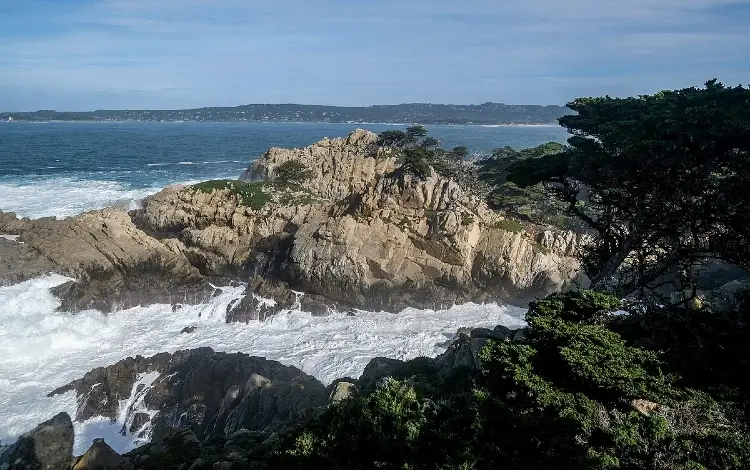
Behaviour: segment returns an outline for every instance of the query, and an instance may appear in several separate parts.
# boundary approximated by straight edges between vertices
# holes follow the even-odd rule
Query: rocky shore
[[[575,251],[582,242],[582,235],[528,224],[520,227],[504,223],[502,215],[488,209],[485,203],[452,180],[433,174],[421,179],[393,172],[400,165],[390,148],[378,146],[376,134],[358,129],[345,138],[325,139],[303,149],[271,149],[252,164],[239,181],[209,186],[172,186],[144,200],[143,208],[129,213],[115,208],[96,211],[65,219],[20,219],[11,213],[0,213],[0,233],[18,235],[18,241],[1,240],[0,282],[11,284],[52,270],[75,279],[55,290],[62,302],[61,310],[72,311],[93,307],[104,311],[159,302],[177,304],[199,302],[213,294],[211,283],[247,282],[249,295],[227,315],[229,321],[246,321],[265,317],[300,300],[293,291],[304,292],[301,308],[324,315],[330,308],[399,311],[406,307],[437,308],[470,301],[508,302],[519,305],[570,285],[578,270]],[[269,183],[280,165],[291,160],[301,162],[313,175],[300,185],[281,187]],[[257,297],[272,297],[278,302],[271,308]]]
[[[348,398],[371,393],[391,378],[403,379],[419,389],[449,388],[455,378],[476,375],[481,369],[477,355],[488,339],[514,339],[523,335],[523,330],[512,330],[499,326],[494,329],[460,329],[443,354],[433,359],[419,358],[407,362],[385,358],[373,358],[359,378],[342,378],[327,386],[296,368],[244,354],[217,353],[209,348],[179,351],[173,354],[163,353],[150,357],[130,357],[110,366],[94,369],[81,378],[50,392],[50,395],[72,392],[76,394],[78,406],[74,417],[62,413],[26,433],[15,443],[0,452],[0,468],[14,469],[39,468],[62,470],[197,468],[246,468],[254,460],[263,459],[267,449],[300,423],[322,412],[327,408]],[[108,418],[122,427],[120,433],[144,445],[120,456],[104,439],[96,439],[82,456],[73,456],[74,433],[73,421],[81,422],[94,417]]]

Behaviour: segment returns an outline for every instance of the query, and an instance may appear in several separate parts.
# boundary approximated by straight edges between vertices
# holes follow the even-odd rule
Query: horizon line
[[[249,103],[237,105],[222,106],[218,105],[187,108],[104,108],[84,110],[64,110],[44,108],[38,109],[31,111],[14,111],[0,110],[0,114],[29,113],[47,112],[68,113],[91,113],[107,111],[187,111],[217,108],[237,108],[255,106],[292,106],[346,108],[369,108],[423,105],[438,106],[468,106],[499,105],[512,107],[521,106],[554,107],[566,108],[566,105],[554,104],[511,104],[500,102],[486,101],[482,103],[469,103],[465,104],[447,103],[417,102],[408,102],[392,104],[348,105],[310,104],[289,102],[287,103]]]

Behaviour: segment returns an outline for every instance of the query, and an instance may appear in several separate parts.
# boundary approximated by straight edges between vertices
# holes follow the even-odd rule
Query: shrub
[[[228,190],[237,197],[240,204],[255,209],[260,209],[266,204],[271,201],[271,196],[263,188],[267,186],[266,182],[247,183],[242,181],[234,180],[212,180],[193,185],[192,188],[197,191],[209,193],[215,190]]]
[[[308,180],[313,176],[312,170],[308,169],[306,165],[296,160],[287,160],[274,169],[274,181],[281,184],[302,184]]]
[[[507,219],[502,219],[493,223],[493,227],[506,231],[514,233],[520,233],[524,231],[524,226],[519,222],[515,220]]]

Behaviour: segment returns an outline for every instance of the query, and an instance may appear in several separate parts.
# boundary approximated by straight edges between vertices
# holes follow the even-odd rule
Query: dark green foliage
[[[396,150],[400,160],[401,166],[393,175],[402,175],[407,173],[421,179],[430,176],[432,167],[440,176],[454,179],[466,189],[470,191],[480,190],[475,169],[472,164],[463,160],[468,154],[468,150],[464,147],[457,147],[450,151],[440,148],[440,141],[427,135],[427,130],[422,126],[412,126],[403,131],[398,130],[386,131],[379,134],[378,145],[389,147]]]
[[[192,188],[201,192],[209,193],[215,190],[227,189],[237,196],[241,204],[254,209],[259,209],[272,200],[268,192],[262,189],[268,184],[264,182],[247,183],[237,180],[212,180],[193,185]]]
[[[379,146],[394,147],[401,147],[407,144],[407,138],[406,134],[402,131],[398,130],[390,130],[388,131],[380,132],[377,143]]]
[[[408,127],[405,132],[407,144],[412,144],[419,145],[422,143],[423,139],[427,137],[428,132],[423,125],[415,125],[414,126]]]
[[[429,160],[431,157],[431,153],[427,150],[421,147],[415,147],[411,148],[407,148],[403,150],[403,162],[400,168],[401,171],[410,173],[419,178],[424,178],[430,175],[430,167]]]
[[[215,190],[229,190],[237,197],[240,204],[256,210],[260,209],[272,201],[287,205],[313,204],[320,201],[313,197],[310,193],[300,186],[292,182],[272,181],[265,181],[248,183],[237,180],[212,180],[192,185],[192,189],[200,192],[209,193]]]
[[[619,318],[608,313],[619,306],[617,298],[584,290],[578,293],[557,294],[532,304],[527,317],[529,325],[526,341],[518,343],[492,341],[481,351],[481,359],[487,371],[481,396],[485,407],[480,415],[487,424],[505,419],[514,431],[510,434],[507,428],[493,429],[490,439],[517,449],[510,457],[507,449],[496,444],[494,451],[498,464],[511,457],[519,468],[579,468],[583,469],[618,468],[746,468],[750,463],[750,453],[747,448],[748,436],[741,421],[731,424],[731,414],[710,395],[679,386],[677,375],[665,372],[669,367],[660,353],[635,346],[607,326]],[[647,400],[653,407],[640,411],[632,404],[634,399]]]
[[[515,220],[507,219],[503,219],[495,222],[493,225],[494,228],[498,228],[506,231],[516,233],[520,233],[524,231],[524,226],[519,222]]]
[[[302,184],[311,178],[313,174],[311,170],[307,168],[304,164],[296,160],[287,160],[274,169],[274,181],[283,184]]]
[[[450,152],[455,158],[459,159],[463,159],[467,158],[469,154],[468,151],[467,147],[463,146],[458,146],[453,148]]]
[[[388,378],[383,385],[366,397],[349,399],[327,409],[318,417],[305,424],[302,428],[285,438],[287,442],[269,459],[280,468],[318,468],[341,469],[376,468],[401,468],[405,462],[414,461],[419,452],[418,446],[428,420],[428,402],[419,398],[413,388]]]
[[[575,223],[568,217],[564,217],[561,205],[550,199],[541,183],[531,186],[520,186],[508,179],[518,180],[522,178],[526,171],[515,169],[528,165],[534,166],[542,157],[563,152],[565,147],[559,143],[550,142],[533,148],[518,150],[507,147],[494,149],[492,155],[477,162],[479,179],[489,187],[487,198],[488,204],[493,208],[504,212],[517,218],[532,222],[548,224],[563,228],[575,228]],[[511,172],[512,168],[516,170]]]
[[[553,195],[564,204],[568,213],[585,223],[597,236],[584,258],[584,267],[597,287],[615,289],[622,294],[657,295],[653,288],[668,280],[677,291],[694,287],[692,272],[701,259],[712,257],[750,268],[750,193],[747,183],[750,178],[750,88],[726,87],[712,79],[704,88],[689,88],[633,98],[580,98],[568,104],[578,114],[562,117],[559,122],[573,134],[565,152],[511,165],[509,179],[522,186],[544,183]],[[688,274],[678,279],[669,279],[669,274],[682,270]]]

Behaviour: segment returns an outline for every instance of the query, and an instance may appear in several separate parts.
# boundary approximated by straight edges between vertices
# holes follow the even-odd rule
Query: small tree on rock
[[[304,164],[296,160],[288,160],[277,167],[274,171],[274,182],[282,184],[301,184],[308,180],[313,176],[313,172]]]

